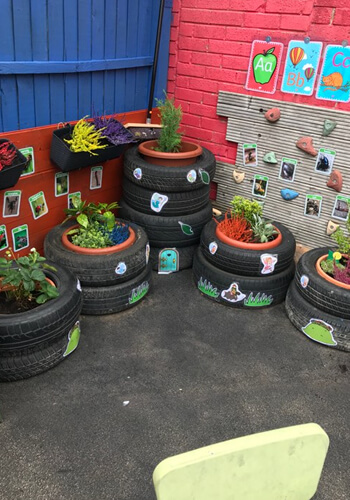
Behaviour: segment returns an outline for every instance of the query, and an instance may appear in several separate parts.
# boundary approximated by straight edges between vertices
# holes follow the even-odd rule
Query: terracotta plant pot
[[[316,262],[316,269],[318,274],[327,281],[337,286],[345,289],[350,290],[350,285],[341,282],[337,280],[330,276],[322,270],[321,266],[321,262],[327,259],[328,255],[324,255],[320,257],[319,257],[317,261]]]
[[[133,245],[136,239],[136,235],[134,230],[129,226],[129,237],[123,242],[119,244],[104,248],[86,248],[75,245],[69,240],[67,233],[73,229],[78,228],[79,226],[78,224],[68,228],[63,232],[62,237],[62,244],[68,249],[73,252],[88,255],[103,255],[115,253],[125,249]]]
[[[276,247],[281,244],[282,240],[282,235],[278,228],[274,227],[274,228],[278,233],[275,239],[271,241],[264,243],[260,243],[242,242],[231,238],[224,234],[222,230],[221,231],[218,225],[215,232],[218,239],[228,245],[243,249],[252,250],[267,250]]]
[[[155,148],[159,145],[155,139],[151,141],[146,141],[139,144],[138,149],[148,162],[152,164],[157,165],[173,167],[186,166],[194,164],[198,156],[202,155],[202,147],[194,143],[182,141],[180,152],[172,153],[156,151]]]

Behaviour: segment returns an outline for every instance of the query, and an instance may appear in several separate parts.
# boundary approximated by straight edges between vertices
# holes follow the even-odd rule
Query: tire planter
[[[124,177],[123,182],[123,198],[128,205],[139,212],[153,215],[172,216],[192,214],[202,209],[207,205],[209,197],[210,189],[209,184],[192,191],[174,192],[166,192],[158,193],[153,190],[147,189],[136,184]],[[163,196],[166,201],[163,206],[161,202],[159,205],[159,194]]]
[[[284,300],[290,282],[294,275],[295,266],[293,261],[287,268],[276,275],[267,275],[260,277],[245,276],[225,271],[216,267],[206,260],[200,248],[194,255],[193,266],[194,279],[196,285],[203,295],[212,300],[232,307],[257,308],[266,307],[280,303]]]
[[[175,249],[178,253],[178,257],[179,263],[178,271],[193,267],[192,266],[194,254],[198,247],[198,245],[192,245],[190,246],[177,248]],[[165,250],[162,248],[152,246],[150,250],[150,258],[152,269],[155,271],[162,271],[159,267],[159,253]]]
[[[134,278],[145,268],[147,259],[146,250],[148,243],[148,238],[144,230],[134,224],[130,223],[131,228],[134,230],[136,238],[134,244],[124,250],[118,251],[112,254],[104,255],[86,255],[74,252],[66,248],[62,242],[62,234],[70,227],[74,225],[74,221],[67,221],[67,223],[55,227],[46,235],[44,243],[44,253],[47,258],[54,261],[59,262],[79,278],[82,286],[108,286],[118,284]]]
[[[82,313],[88,315],[102,315],[116,313],[130,308],[138,304],[148,292],[151,286],[152,280],[152,274],[151,263],[149,262],[142,272],[132,279],[125,282],[109,286],[90,287],[86,286],[82,286],[83,298],[83,304]]]
[[[0,315],[0,380],[15,380],[28,377],[45,371],[64,359],[70,352],[66,353],[71,333],[75,328],[82,308],[82,293],[76,277],[71,272],[60,265],[52,262],[57,271],[48,270],[44,271],[47,277],[54,282],[60,294],[57,298],[51,300],[31,310],[20,313]]]
[[[216,220],[212,220],[205,225],[201,235],[201,247],[204,257],[215,266],[225,271],[239,274],[245,276],[264,276],[266,268],[262,261],[269,255],[274,257],[273,261],[277,260],[267,274],[277,274],[289,267],[293,260],[296,246],[295,239],[291,231],[282,224],[274,221],[273,225],[281,232],[282,238],[281,244],[273,248],[265,250],[245,249],[229,245],[219,240],[216,234]]]
[[[349,352],[350,352],[350,320],[329,313],[319,309],[306,300],[299,292],[297,285],[297,279],[291,284],[287,294],[285,304],[287,314],[292,324],[306,336],[313,340],[326,346]]]
[[[332,315],[335,315],[350,320],[350,291],[324,279],[316,270],[316,262],[322,255],[327,255],[330,248],[324,247],[310,250],[301,256],[297,264],[295,282],[298,293],[309,303],[318,309]]]
[[[138,145],[128,149],[124,156],[124,175],[132,182],[145,188],[159,192],[176,192],[191,191],[202,187],[213,179],[216,167],[216,161],[214,155],[208,149],[204,148],[201,155],[197,160],[195,164],[185,167],[166,167],[152,164],[146,161],[138,151]]]
[[[208,201],[206,207],[196,213],[182,216],[172,217],[165,217],[157,215],[150,215],[139,212],[131,207],[124,201],[124,200],[120,200],[120,214],[124,219],[132,221],[143,227],[148,235],[151,246],[163,248],[170,247],[182,247],[194,245],[199,241],[201,232],[203,227],[212,217],[212,209],[210,201]]]

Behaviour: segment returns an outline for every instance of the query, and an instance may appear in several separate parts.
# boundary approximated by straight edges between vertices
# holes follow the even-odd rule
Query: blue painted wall
[[[119,113],[147,108],[160,0],[1,0],[0,67],[0,132],[76,120],[86,115]],[[165,7],[155,97],[161,97],[166,85],[167,78],[172,0],[166,0]]]

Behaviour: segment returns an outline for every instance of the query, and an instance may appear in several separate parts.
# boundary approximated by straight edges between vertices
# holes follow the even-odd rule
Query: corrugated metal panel
[[[7,131],[78,119],[85,115],[92,115],[94,111],[109,114],[147,108],[160,0],[15,0],[2,0],[1,6],[2,28],[0,38],[0,131]],[[166,0],[155,96],[160,97],[166,87],[172,0]]]
[[[236,194],[253,199],[252,190],[254,174],[265,175],[269,178],[267,197],[258,199],[264,202],[264,215],[286,224],[293,232],[298,242],[313,247],[335,244],[325,233],[328,221],[331,219],[345,227],[344,223],[331,217],[337,192],[326,186],[328,176],[315,172],[316,158],[298,149],[295,144],[301,136],[312,136],[316,150],[322,147],[336,151],[336,158],[333,167],[341,171],[343,178],[343,187],[341,195],[350,196],[349,140],[350,115],[345,112],[238,94],[220,91],[217,108],[218,115],[228,117],[226,140],[238,143],[236,165],[218,162],[217,170],[214,181],[218,183],[216,206],[222,210],[229,208],[229,203]],[[319,218],[304,216],[305,194],[314,194],[322,196],[321,214]],[[298,160],[294,182],[278,179],[282,157],[293,158]],[[258,147],[258,167],[243,165],[243,143],[256,143]],[[263,114],[272,107],[280,107],[281,117],[277,123],[268,123]],[[328,137],[321,136],[325,118],[337,121],[337,126]],[[299,196],[291,201],[283,201],[280,192],[284,188],[289,188],[299,192]],[[263,156],[269,151],[275,151],[278,162],[276,165],[264,163]],[[234,168],[245,173],[245,180],[240,185],[234,182],[232,174]]]

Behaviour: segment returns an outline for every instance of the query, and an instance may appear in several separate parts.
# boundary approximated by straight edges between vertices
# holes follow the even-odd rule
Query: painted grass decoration
[[[217,298],[219,295],[219,291],[218,293],[217,288],[213,287],[211,283],[205,279],[206,280],[201,279],[203,278],[201,277],[198,283],[198,289],[203,293],[209,296],[210,297]]]
[[[129,304],[133,304],[142,299],[147,293],[149,289],[149,283],[146,281],[140,285],[136,288],[132,290],[131,295],[131,297],[129,297]]]
[[[260,292],[259,291],[255,297],[253,297],[253,292],[250,292],[249,296],[244,301],[245,306],[250,307],[261,307],[270,305],[273,301],[273,297],[270,295],[268,296],[264,293],[263,292],[260,297]]]

